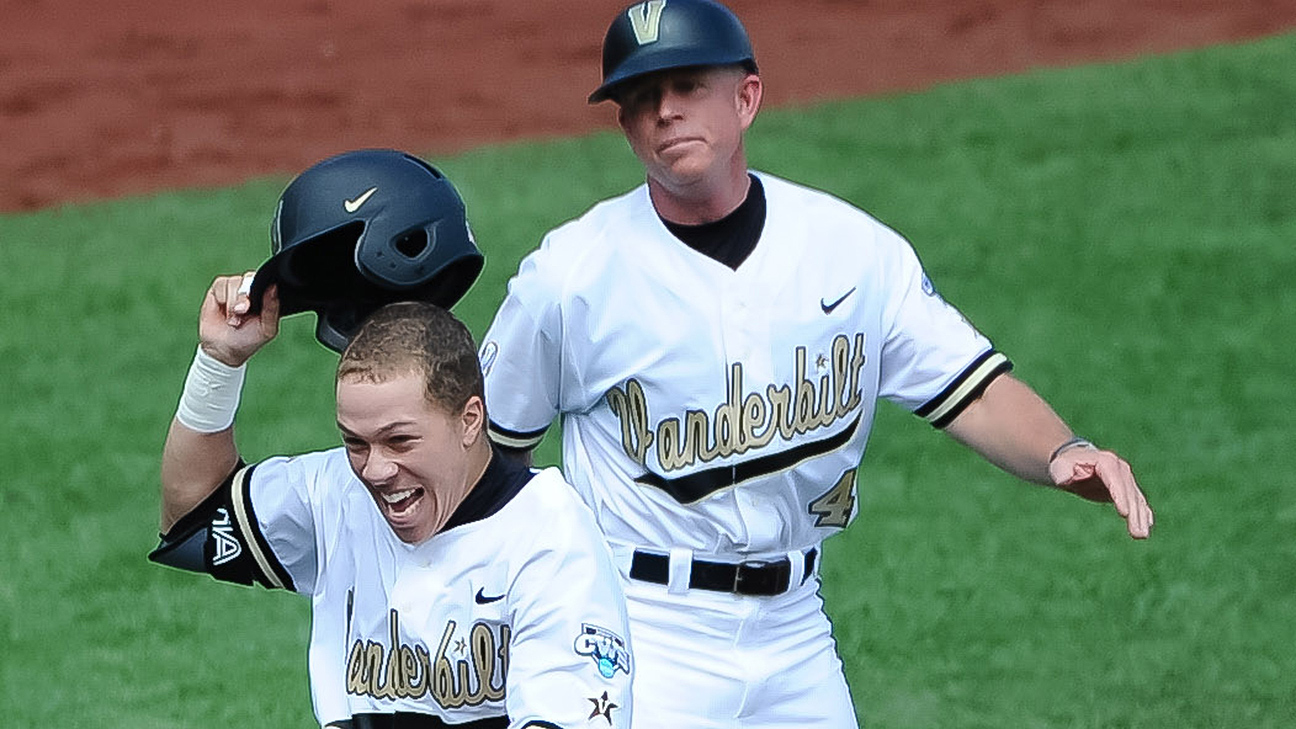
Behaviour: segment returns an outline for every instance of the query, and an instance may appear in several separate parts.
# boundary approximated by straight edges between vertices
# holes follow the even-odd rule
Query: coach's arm
[[[1126,519],[1129,534],[1136,539],[1148,538],[1154,520],[1153,513],[1127,462],[1114,452],[1099,449],[1075,437],[1071,429],[1040,396],[1024,383],[1005,373],[992,381],[981,397],[971,403],[945,429],[952,437],[976,451],[995,465],[1025,480],[1066,490],[1090,500],[1113,503],[1119,514]]]
[[[273,287],[266,292],[260,314],[247,315],[249,301],[243,287],[245,275],[217,277],[206,293],[199,316],[199,352],[187,378],[176,417],[172,420],[163,451],[161,466],[162,499],[160,527],[166,534],[178,520],[197,506],[229,477],[239,463],[239,455],[234,441],[232,423],[242,383],[242,367],[255,352],[277,334],[279,317],[277,290]]]

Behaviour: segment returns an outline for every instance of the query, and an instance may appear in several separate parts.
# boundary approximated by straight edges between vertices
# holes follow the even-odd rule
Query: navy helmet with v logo
[[[615,18],[605,36],[602,59],[603,82],[589,97],[589,103],[595,103],[614,98],[617,85],[633,78],[654,72],[674,68],[741,64],[755,74],[757,67],[748,34],[739,20],[726,6],[712,0],[647,0],[630,5]]]
[[[459,301],[480,274],[484,261],[467,224],[464,203],[452,184],[437,169],[417,157],[395,150],[358,150],[344,153],[317,163],[293,179],[281,194],[271,227],[271,258],[258,269],[250,293],[254,311],[270,284],[278,284],[282,316],[311,310],[317,313],[316,337],[327,347],[341,351],[367,315],[387,303],[405,300],[426,301],[448,309]]]

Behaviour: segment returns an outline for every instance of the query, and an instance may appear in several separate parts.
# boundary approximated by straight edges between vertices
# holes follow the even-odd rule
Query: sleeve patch
[[[631,656],[624,639],[607,629],[583,622],[581,632],[576,638],[573,646],[577,655],[586,656],[593,660],[601,676],[606,679],[612,679],[618,670],[630,675],[631,671]]]
[[[216,516],[211,523],[211,534],[208,544],[211,548],[210,563],[213,567],[218,567],[234,560],[243,554],[242,544],[235,534],[233,524],[228,512],[225,507],[217,509]]]

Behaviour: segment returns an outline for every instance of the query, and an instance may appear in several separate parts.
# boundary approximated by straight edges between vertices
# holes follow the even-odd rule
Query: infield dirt
[[[567,135],[612,126],[611,105],[589,107],[584,98],[598,83],[601,39],[621,0],[285,0],[273,3],[233,0],[204,4],[131,0],[11,0],[4,4],[5,39],[0,58],[0,210],[33,210],[61,203],[187,186],[226,185],[260,174],[295,172],[323,157],[349,148],[386,146],[437,155],[499,140]],[[1296,27],[1296,1],[1138,0],[732,0],[752,36],[767,88],[766,104],[784,105],[826,98],[918,89],[940,81],[1169,51],[1264,36]]]

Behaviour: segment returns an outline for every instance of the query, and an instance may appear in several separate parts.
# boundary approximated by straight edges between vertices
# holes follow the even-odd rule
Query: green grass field
[[[753,165],[850,199],[911,238],[938,288],[1014,358],[1018,370],[1082,433],[1127,455],[1158,512],[1154,538],[1135,544],[1111,510],[1012,481],[896,407],[883,408],[861,474],[861,517],[827,546],[824,590],[860,715],[870,727],[1296,727],[1296,500],[1291,496],[1296,403],[1290,362],[1296,330],[1296,35],[1138,61],[961,83],[911,95],[763,112],[749,139]],[[196,307],[211,276],[253,267],[268,255],[267,225],[284,178],[229,189],[184,192],[1,217],[0,446],[7,469],[0,486],[0,714],[14,727],[311,727],[305,661],[309,606],[297,596],[227,586],[146,563],[156,537],[158,455],[194,345]],[[457,312],[481,335],[519,259],[547,228],[640,181],[637,166],[620,137],[610,133],[572,140],[497,147],[436,160],[458,183],[489,264]],[[247,458],[333,445],[331,356],[314,342],[311,318],[295,317],[252,365],[239,422],[239,443]],[[552,437],[539,460],[557,460]]]

